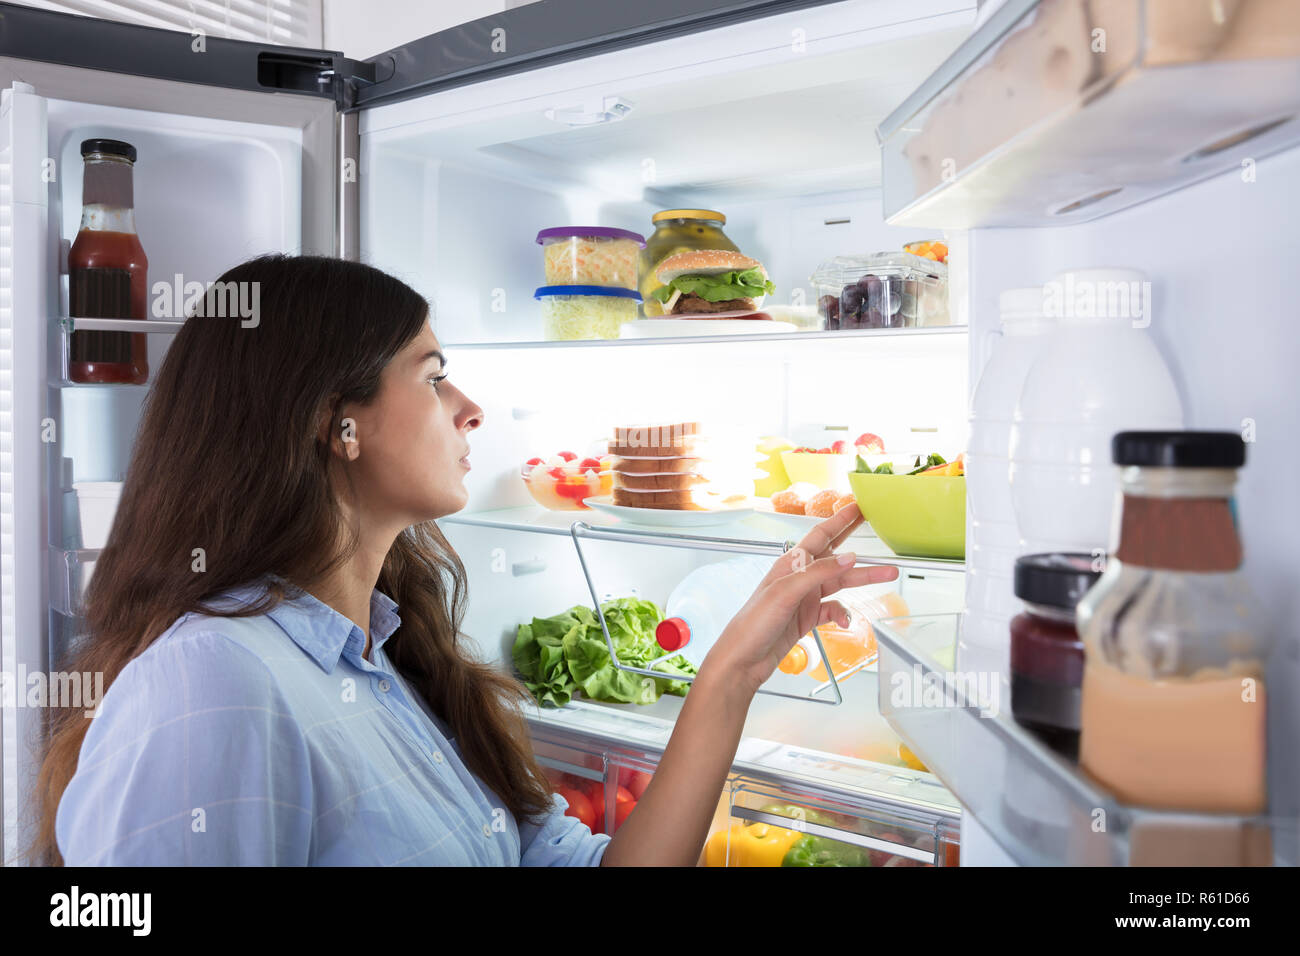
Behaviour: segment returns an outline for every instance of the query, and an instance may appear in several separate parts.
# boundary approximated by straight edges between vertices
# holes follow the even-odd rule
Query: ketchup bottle
[[[85,162],[83,182],[83,211],[80,229],[69,253],[70,316],[147,319],[147,258],[136,233],[133,204],[133,166],[137,153],[133,145],[112,139],[88,139],[81,143],[81,153]],[[71,336],[68,374],[70,382],[144,384],[148,379],[147,336],[143,333],[74,331]]]

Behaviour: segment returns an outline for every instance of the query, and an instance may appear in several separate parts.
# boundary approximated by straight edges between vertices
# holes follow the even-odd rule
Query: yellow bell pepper
[[[706,866],[713,867],[733,866],[750,867],[780,867],[786,853],[804,834],[791,830],[760,823],[746,824],[737,822],[727,831],[720,830],[711,836],[706,845]],[[728,860],[728,842],[730,842],[730,860]]]

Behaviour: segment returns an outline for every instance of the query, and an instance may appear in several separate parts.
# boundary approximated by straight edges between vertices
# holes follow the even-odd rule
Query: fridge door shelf
[[[738,539],[723,539],[697,534],[684,534],[677,528],[645,526],[632,529],[616,518],[594,512],[550,511],[534,505],[477,512],[461,512],[438,519],[440,523],[460,524],[536,533],[572,536],[574,525],[583,525],[580,533],[589,537],[643,544],[663,543],[668,546],[712,550],[728,550],[708,546],[720,540],[761,547],[758,551],[737,550],[736,553],[768,553],[775,546],[774,556],[782,553],[780,548],[788,539],[789,527],[765,519],[763,513],[753,513],[725,527],[746,536]],[[862,563],[877,564],[958,574],[964,573],[966,562],[957,560],[917,558],[896,555],[876,537],[866,534],[853,534],[849,538]],[[574,516],[580,514],[582,519],[575,521]]]
[[[1273,862],[1273,846],[1293,837],[1296,820],[1158,811],[1125,805],[1011,719],[1007,686],[999,672],[963,671],[956,658],[961,639],[959,613],[884,619],[874,623],[879,645],[879,711],[918,756],[1019,865],[1241,865]]]
[[[66,335],[76,331],[110,331],[161,334],[173,334],[179,331],[184,324],[184,320],[162,319],[139,320],[133,319],[60,316],[58,320],[60,328]]]
[[[73,617],[80,616],[85,592],[100,553],[100,549],[78,549],[66,550],[50,548],[50,609],[58,613]]]
[[[765,332],[713,335],[649,337],[606,339],[580,339],[560,341],[484,341],[443,343],[446,347],[458,349],[478,349],[620,347],[636,347],[640,346],[730,344],[742,342],[803,341],[825,341],[846,338],[884,338],[909,340],[925,336],[964,335],[968,331],[965,325],[906,328],[831,330],[813,329],[790,332]]]
[[[1224,12],[1218,5],[1152,0],[1142,3],[1071,0],[1009,0],[880,125],[886,221],[894,225],[957,228],[1064,225],[1092,220],[1229,170],[1250,167],[1260,158],[1300,142],[1300,13],[1290,4],[1246,1]]]

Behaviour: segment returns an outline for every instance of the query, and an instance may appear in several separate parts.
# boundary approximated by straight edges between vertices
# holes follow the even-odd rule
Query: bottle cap
[[[657,625],[655,633],[656,639],[660,646],[667,651],[676,651],[687,645],[690,639],[690,627],[682,618],[670,617],[662,621]]]
[[[1245,443],[1237,432],[1183,431],[1155,431],[1145,432],[1132,431],[1116,433],[1112,440],[1112,457],[1115,465],[1184,468],[1241,468],[1245,462]]]
[[[137,157],[136,148],[131,144],[118,140],[102,138],[86,139],[81,144],[80,151],[83,158],[93,153],[97,153],[122,157],[134,163]]]
[[[1074,608],[1101,575],[1093,566],[1093,555],[1082,553],[1044,553],[1023,556],[1016,559],[1014,574],[1014,592],[1017,597],[1029,603],[1070,610]]]

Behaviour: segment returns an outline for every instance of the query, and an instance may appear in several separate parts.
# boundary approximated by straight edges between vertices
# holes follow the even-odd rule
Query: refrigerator
[[[1299,358],[1285,282],[1298,253],[1297,59],[1285,50],[1223,66],[1185,57],[1165,66],[1132,55],[1083,92],[1071,89],[1030,127],[991,123],[999,107],[981,104],[966,114],[1003,132],[934,184],[907,173],[901,144],[922,129],[927,110],[1044,11],[1028,0],[978,10],[972,0],[657,3],[652,10],[585,0],[545,0],[424,37],[363,61],[327,52],[197,37],[0,5],[0,153],[3,229],[0,311],[0,630],[5,673],[55,672],[79,638],[78,602],[96,553],[81,546],[73,482],[121,480],[147,385],[75,385],[63,366],[72,328],[127,328],[67,318],[66,251],[80,223],[80,141],[97,135],[135,144],[136,222],[150,261],[150,280],[213,280],[236,262],[270,250],[354,257],[396,275],[426,297],[456,385],[483,408],[465,510],[438,520],[469,572],[470,606],[462,630],[480,655],[509,671],[520,624],[627,595],[660,606],[690,572],[739,552],[777,556],[793,537],[789,525],[759,513],[722,528],[674,528],[538,507],[520,478],[525,460],[600,443],[620,424],[697,421],[743,443],[774,435],[817,448],[834,436],[872,431],[916,453],[967,447],[971,396],[996,341],[1000,290],[1043,283],[1062,269],[1126,265],[1150,274],[1160,294],[1151,333],[1175,376],[1189,427],[1259,429],[1239,489],[1248,574],[1283,649],[1270,665],[1270,811],[1283,822],[1297,813],[1296,689],[1294,496],[1296,404],[1289,374]],[[967,726],[962,708],[896,715],[883,705],[887,670],[926,665],[886,622],[878,661],[826,686],[777,677],[754,702],[701,862],[742,866],[754,826],[835,841],[875,866],[1128,862],[1124,826],[1088,859],[1046,836],[1003,827],[996,800],[1007,788],[1029,790],[1043,815],[1106,799],[988,728]],[[543,284],[539,229],[583,223],[648,232],[657,210],[722,210],[729,238],[767,266],[780,305],[814,306],[813,271],[833,256],[900,250],[909,241],[943,239],[949,247],[947,326],[547,342],[533,290]],[[556,784],[589,791],[612,832],[625,797],[655,771],[683,701],[667,694],[647,705],[573,701],[525,708],[538,759]],[[898,556],[866,527],[847,543],[864,561],[898,566],[897,591],[911,616],[955,627],[967,596],[965,560]],[[6,697],[1,710],[5,860],[28,832],[41,710]],[[1108,8],[1115,43],[1142,34],[1159,3]],[[148,321],[149,366],[158,369],[178,322]],[[1293,825],[1274,830],[1276,861],[1300,857]],[[1202,149],[1252,129],[1229,148]]]

